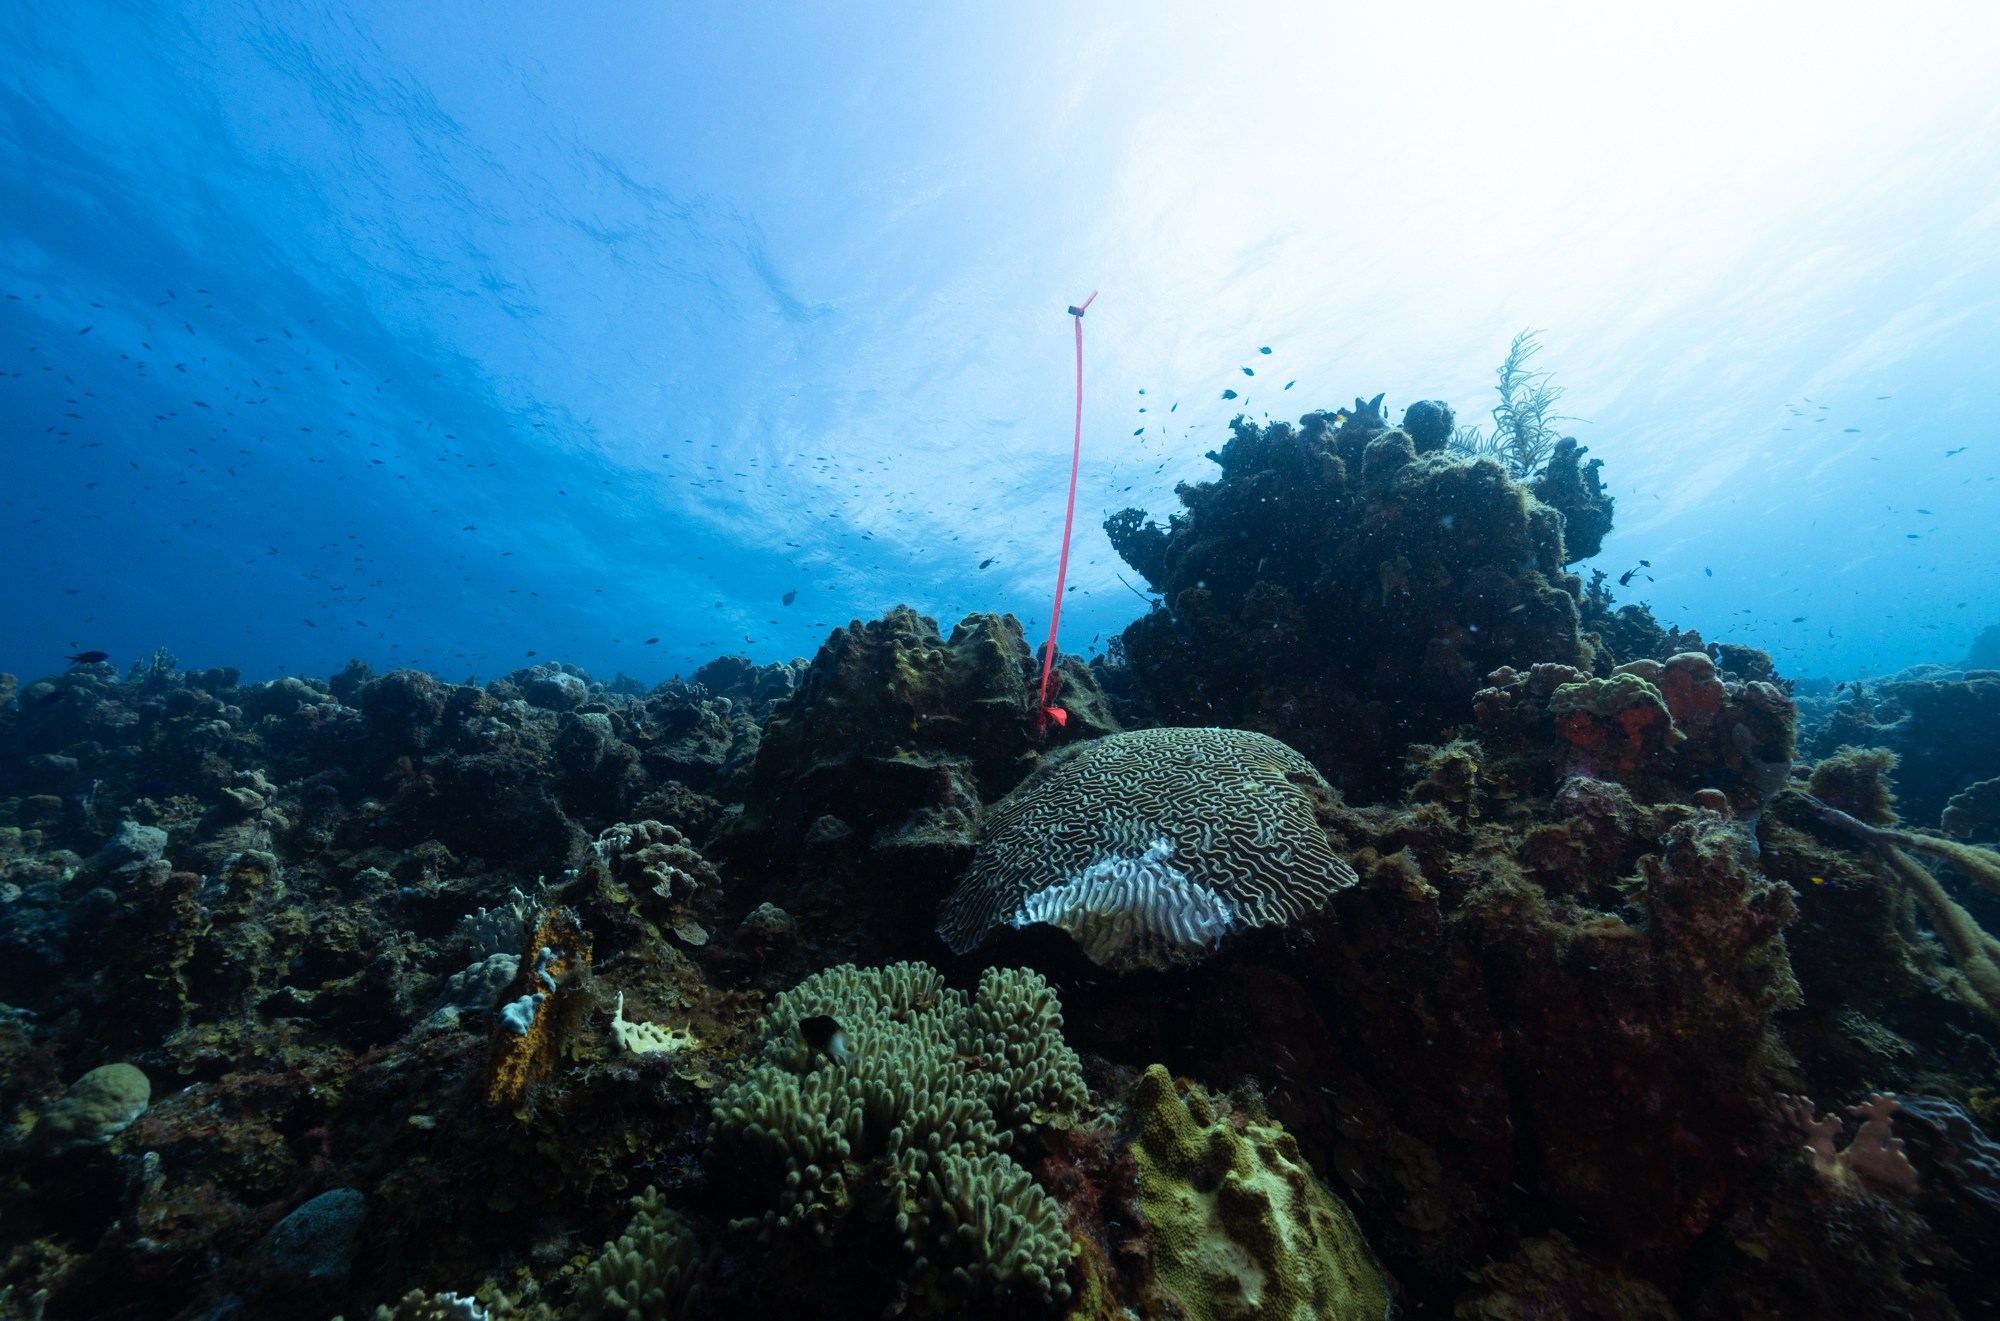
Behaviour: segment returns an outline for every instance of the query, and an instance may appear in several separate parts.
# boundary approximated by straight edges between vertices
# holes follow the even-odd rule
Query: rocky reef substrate
[[[1167,527],[1120,514],[1113,539],[1161,597],[1108,661],[1058,666],[1064,725],[1036,720],[1036,660],[1013,617],[975,613],[949,630],[904,607],[833,632],[812,660],[765,667],[730,658],[651,690],[548,664],[475,685],[356,664],[324,681],[95,663],[17,684],[0,717],[0,1317],[1384,1317],[1975,1317],[2000,1307],[1987,1255],[2000,1225],[2000,1032],[1986,978],[1996,957],[1988,768],[1923,731],[1983,711],[1988,675],[1920,676],[1849,702],[1802,734],[1790,688],[1762,653],[1667,628],[1567,569],[1609,524],[1593,468],[1531,482],[1446,454],[1431,414],[1402,429],[1361,411],[1237,432]],[[1142,776],[1082,775],[1093,741],[1140,728],[1119,755],[1157,757]],[[1274,808],[1205,832],[1202,810],[1257,776]],[[975,941],[937,934],[952,911],[982,913]]]

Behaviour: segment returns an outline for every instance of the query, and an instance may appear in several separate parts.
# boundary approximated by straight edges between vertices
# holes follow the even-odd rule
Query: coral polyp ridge
[[[1505,451],[1455,454],[1452,410],[1423,400],[1394,425],[1381,397],[1288,424],[1239,422],[1164,523],[1127,510],[1106,531],[1156,600],[1104,657],[1050,667],[1062,724],[1039,718],[1041,667],[1017,617],[981,612],[947,628],[905,606],[833,631],[812,659],[765,667],[734,657],[652,689],[545,662],[481,684],[356,664],[324,681],[88,661],[22,684],[0,675],[0,1018],[2,1314],[597,1318],[789,1317],[1982,1316],[2000,1306],[1990,1270],[2000,1087],[2000,672],[1968,664],[1812,693],[1752,647],[1704,640],[1573,574],[1615,512],[1581,446],[1528,426]]]

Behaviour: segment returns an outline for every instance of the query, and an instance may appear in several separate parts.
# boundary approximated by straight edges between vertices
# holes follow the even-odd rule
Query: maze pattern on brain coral
[[[1317,821],[1307,785],[1331,793],[1311,763],[1280,741],[1250,731],[1216,728],[1162,728],[1111,735],[1058,752],[986,815],[973,864],[941,909],[938,932],[955,954],[966,953],[1020,912],[1027,897],[1072,881],[1110,860],[1142,858],[1161,839],[1171,844],[1174,865],[1186,878],[1228,899],[1239,928],[1289,923],[1318,908],[1335,892],[1358,880],[1351,867],[1334,853]]]

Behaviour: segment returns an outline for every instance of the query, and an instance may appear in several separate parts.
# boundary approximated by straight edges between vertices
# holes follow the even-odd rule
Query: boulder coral
[[[1570,666],[1542,663],[1521,672],[1510,666],[1494,671],[1472,701],[1488,750],[1509,758],[1545,792],[1555,778],[1580,774],[1659,791],[1686,793],[1711,790],[1731,809],[1754,814],[1789,776],[1795,744],[1796,708],[1784,690],[1772,681],[1726,678],[1707,653],[1685,651],[1662,662],[1643,658],[1619,666],[1601,678]]]
[[[1158,1276],[1192,1321],[1383,1321],[1390,1313],[1390,1287],[1351,1211],[1318,1180],[1289,1133],[1260,1113],[1225,1115],[1199,1086],[1178,1091],[1165,1067],[1155,1064],[1139,1078],[1131,1098],[1140,1199],[1151,1229]]]

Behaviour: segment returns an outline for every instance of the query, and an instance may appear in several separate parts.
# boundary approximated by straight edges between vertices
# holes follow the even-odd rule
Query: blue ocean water
[[[1386,391],[1390,410],[1433,396],[1482,421],[1509,337],[1530,326],[1620,510],[1596,562],[1666,621],[1772,650],[1786,674],[1844,676],[1957,659],[2000,612],[2000,434],[1991,405],[2000,383],[2000,111],[1986,74],[2000,11],[1967,3],[1884,17],[1864,9],[1696,6],[1668,26],[1595,6],[1410,6],[1219,17],[1204,6],[811,6],[104,4],[12,6],[0,15],[0,670],[41,675],[84,648],[127,662],[163,646],[187,665],[324,675],[351,658],[489,678],[538,657],[653,682],[729,651],[768,661],[808,654],[831,629],[905,601],[944,620],[997,608],[1045,631],[1070,453],[1071,302],[1100,289],[1087,319],[1084,457],[1063,646],[1088,652],[1145,608],[1097,525],[1126,504],[1166,517],[1237,413],[1278,420]]]

